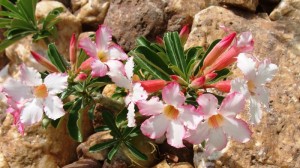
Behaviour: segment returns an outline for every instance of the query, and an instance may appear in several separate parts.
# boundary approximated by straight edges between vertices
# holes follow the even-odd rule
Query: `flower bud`
[[[214,46],[214,47],[208,54],[204,60],[202,70],[214,63],[217,58],[228,48],[234,39],[236,35],[236,33],[234,32],[225,37],[218,43]]]
[[[205,78],[206,77],[202,76],[201,77],[194,79],[189,86],[190,87],[194,89],[197,89],[202,87],[205,83]]]
[[[69,50],[70,61],[71,65],[75,65],[76,61],[76,38],[74,33],[73,33],[70,41]]]
[[[82,72],[80,72],[76,77],[74,80],[76,82],[80,82],[85,81],[88,76],[86,73]]]
[[[181,30],[179,34],[182,44],[185,44],[188,38],[190,31],[190,30],[188,25],[185,25]]]
[[[215,78],[218,74],[216,73],[212,72],[210,73],[205,75],[206,82],[207,81],[209,81]]]
[[[80,66],[78,70],[84,70],[89,71],[93,68],[91,68],[92,61],[93,63],[93,58],[91,57],[89,58],[83,62]]]
[[[57,68],[50,62],[45,58],[37,53],[33,51],[30,51],[32,56],[33,56],[35,60],[46,68],[51,72],[59,72]]]
[[[171,79],[176,82],[182,85],[183,85],[187,86],[188,84],[184,79],[179,76],[175,75],[170,75]]]
[[[145,90],[146,91],[149,93],[152,93],[160,90],[168,83],[164,80],[158,79],[154,80],[150,80],[144,81],[140,81],[141,85]]]
[[[222,81],[209,85],[204,86],[207,88],[214,88],[220,91],[224,92],[229,93],[231,88],[231,81],[229,80],[224,80],[226,81]]]
[[[156,43],[158,43],[160,45],[164,45],[164,42],[162,38],[158,36],[156,36]]]

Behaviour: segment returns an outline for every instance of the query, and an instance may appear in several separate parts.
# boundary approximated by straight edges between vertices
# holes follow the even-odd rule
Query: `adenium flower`
[[[244,32],[240,34],[236,42],[226,51],[217,59],[213,62],[209,68],[205,69],[204,74],[206,74],[210,73],[214,71],[218,71],[223,69],[235,62],[237,60],[237,56],[241,53],[251,52],[252,51],[254,46],[254,41],[251,32]]]
[[[20,114],[20,121],[25,125],[31,125],[41,120],[43,116],[43,110],[49,118],[54,120],[62,117],[65,113],[63,109],[63,104],[59,97],[55,95],[60,93],[67,88],[67,78],[68,78],[66,74],[56,73],[49,74],[43,81],[39,72],[32,68],[26,67],[23,63],[20,67],[21,74],[20,75],[20,80],[13,79],[11,78],[6,81],[3,86],[3,90],[8,96],[12,100],[10,104],[13,108],[15,102],[18,105],[23,107]]]
[[[111,62],[115,62],[116,65],[117,60],[126,60],[127,56],[120,46],[117,45],[112,43],[112,39],[111,30],[107,27],[102,25],[101,24],[96,32],[95,40],[95,44],[89,37],[80,40],[79,44],[79,48],[82,48],[87,54],[91,58],[86,61],[91,64],[90,65],[92,70],[91,75],[94,77],[102,77],[106,75],[108,71],[108,69],[107,65]]]
[[[118,64],[114,64],[108,63],[110,70],[107,74],[117,86],[122,87],[128,90],[128,94],[125,98],[125,104],[127,105],[128,111],[127,115],[128,123],[128,127],[132,127],[136,126],[135,119],[135,110],[134,108],[136,103],[141,100],[146,100],[148,96],[147,92],[144,89],[141,85],[141,83],[133,83],[132,79],[133,75],[133,70],[134,66],[133,57],[130,57],[127,61],[125,65],[125,67],[121,62]]]
[[[9,106],[6,111],[6,112],[11,114],[13,116],[14,120],[13,124],[16,126],[20,134],[21,133],[23,136],[24,132],[24,124],[20,121],[20,117],[21,111],[23,107],[23,105],[21,104],[19,104],[12,101],[14,100],[8,99],[7,104],[8,102]]]
[[[195,108],[191,105],[185,105],[185,97],[181,91],[179,84],[175,82],[171,82],[171,83],[164,87],[162,91],[162,98],[164,102],[160,101],[158,97],[153,97],[149,100],[146,100],[137,102],[137,105],[141,114],[147,116],[151,116],[150,118],[144,121],[141,125],[141,129],[142,133],[150,138],[155,139],[162,138],[166,133],[167,143],[177,148],[185,147],[184,146],[182,141],[185,135],[187,129],[195,129],[200,121],[202,120],[202,116],[196,113]]]
[[[239,54],[237,61],[237,67],[242,71],[244,75],[244,79],[236,79],[232,81],[231,86],[231,92],[239,92],[243,94],[247,98],[249,98],[250,102],[250,106],[251,122],[255,124],[259,123],[262,117],[262,112],[261,107],[269,108],[269,103],[268,92],[265,86],[266,83],[271,81],[276,72],[278,68],[277,65],[271,63],[270,60],[266,59],[262,61],[258,61],[249,54]]]
[[[218,100],[214,95],[210,94],[203,94],[198,97],[197,101],[199,105],[198,110],[199,112],[204,114],[205,121],[199,124],[197,128],[189,131],[189,136],[185,139],[194,144],[199,144],[206,140],[207,140],[206,147],[206,153],[210,154],[215,151],[219,151],[226,147],[227,143],[227,138],[230,137],[238,141],[243,143],[248,141],[252,134],[246,122],[240,119],[236,118],[236,116],[239,112],[243,110],[245,104],[245,100],[242,94],[235,92],[228,95],[223,101],[219,109],[218,106]]]

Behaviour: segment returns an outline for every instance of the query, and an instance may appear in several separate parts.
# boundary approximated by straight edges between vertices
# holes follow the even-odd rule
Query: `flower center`
[[[41,84],[41,85],[34,87],[34,93],[35,97],[40,98],[45,98],[49,95],[48,94],[47,88],[45,84]]]
[[[163,112],[166,117],[167,115],[167,118],[172,119],[176,119],[178,117],[179,113],[179,112],[175,107],[171,105],[167,105],[166,108],[165,106]]]
[[[247,83],[248,89],[251,95],[255,95],[255,91],[256,87],[254,83],[252,82],[254,81],[249,80]]]
[[[108,59],[105,52],[101,51],[98,51],[97,54],[98,57],[101,62],[106,62]]]
[[[211,116],[208,120],[208,124],[210,127],[217,128],[221,126],[223,122],[223,120],[224,120],[222,115],[218,114]]]

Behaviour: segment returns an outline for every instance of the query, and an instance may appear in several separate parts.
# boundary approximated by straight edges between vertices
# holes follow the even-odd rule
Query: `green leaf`
[[[141,36],[142,37],[138,37],[136,41],[137,45],[139,46],[143,46],[150,47],[150,43],[151,44],[145,37]]]
[[[96,132],[99,132],[111,130],[105,125],[97,127],[93,130]]]
[[[178,32],[169,32],[164,35],[164,41],[167,53],[167,55],[169,58],[171,63],[176,66],[183,72],[185,80],[186,78],[186,65],[184,51],[179,37]]]
[[[61,118],[54,120],[51,121],[51,125],[55,128],[57,128],[58,127],[61,120]]]
[[[148,160],[148,157],[146,155],[141,152],[135,147],[134,146],[133,144],[127,141],[126,140],[125,144],[128,148],[131,153],[137,158],[141,160]]]
[[[0,5],[4,7],[10,11],[14,13],[19,15],[19,11],[18,10],[15,6],[15,5],[10,2],[11,1],[5,0],[0,0]]]
[[[48,49],[47,53],[50,60],[58,69],[58,70],[62,72],[66,72],[67,68],[67,64],[66,61],[63,56],[61,56],[56,48],[57,47],[53,44],[55,43],[52,43],[48,45]]]
[[[148,60],[159,67],[165,72],[169,74],[173,74],[168,67],[169,62],[165,62],[165,60],[163,59],[157,54],[152,50],[147,47],[143,46],[141,46],[137,47],[134,51],[140,53],[144,55],[147,60]]]
[[[147,71],[156,78],[166,80],[170,80],[169,75],[162,70],[157,66],[145,58],[145,56],[138,53],[132,52],[131,53],[133,56],[134,54],[134,60],[138,66],[142,69],[146,70]]]
[[[118,137],[122,137],[122,135],[117,126],[115,122],[115,118],[113,114],[112,113],[112,112],[105,110],[103,110],[102,115],[103,119],[105,123],[110,129],[112,134],[116,135]]]
[[[121,143],[119,140],[119,143],[112,148],[108,154],[108,159],[111,160],[112,160],[113,156],[116,154],[120,147]]]
[[[81,49],[80,48],[79,56],[77,58],[76,67],[79,68],[80,66],[88,57],[85,52]]]
[[[106,142],[100,143],[90,147],[89,150],[91,152],[95,152],[103,150],[111,147],[115,145],[116,145],[116,144],[118,141],[114,139],[112,140],[110,140]]]
[[[183,72],[179,69],[180,68],[174,65],[168,67],[170,68],[178,75],[184,78],[185,76]]]
[[[78,142],[82,142],[83,139],[82,136],[80,128],[81,117],[80,114],[83,109],[81,108],[82,103],[82,99],[80,97],[79,99],[75,101],[74,105],[70,111],[69,114],[69,119],[67,125],[68,130],[69,134],[72,138]]]
[[[63,12],[64,9],[60,7],[61,8],[56,8],[49,12],[48,14],[42,22],[43,26],[43,29],[47,29],[51,28],[58,22],[59,22],[60,19],[57,18],[60,13]]]
[[[12,20],[11,24],[11,28],[18,28],[31,31],[33,32],[38,31],[32,26],[33,25],[25,21],[21,20],[13,19],[15,20]]]
[[[90,120],[94,120],[94,110],[96,106],[96,104],[95,103],[91,103],[91,106],[88,111],[88,116]]]
[[[19,10],[20,10],[24,17],[26,17],[28,21],[29,21],[33,24],[36,25],[35,15],[35,11],[37,2],[37,0],[19,0],[16,4]]]
[[[4,51],[7,47],[19,40],[25,37],[26,36],[28,35],[26,34],[22,34],[19,36],[15,37],[11,39],[7,39],[2,41],[0,44],[0,52]]]
[[[225,78],[232,74],[232,72],[228,69],[226,68],[219,71],[214,72],[217,73],[217,76],[212,80],[206,83],[209,84],[216,83],[217,82],[224,79]]]

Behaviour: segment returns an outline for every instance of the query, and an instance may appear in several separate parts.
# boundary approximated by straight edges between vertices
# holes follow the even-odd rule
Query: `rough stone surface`
[[[118,44],[122,46],[124,50],[128,51],[134,47],[135,45],[136,38],[140,36],[144,36],[152,41],[158,35],[162,34],[165,29],[166,31],[165,17],[164,13],[164,9],[166,5],[162,0],[144,0],[146,1],[136,0],[129,1],[121,0],[111,0],[110,8],[104,21],[104,24],[110,27],[112,30],[113,37],[114,37]]]
[[[300,149],[300,143],[299,139],[300,133],[300,126],[299,122],[300,116],[300,94],[298,91],[300,88],[300,70],[299,66],[300,60],[300,51],[299,22],[295,23],[289,22],[273,22],[259,17],[253,14],[242,14],[238,11],[231,11],[221,7],[210,7],[196,14],[193,25],[192,32],[189,37],[187,45],[191,46],[200,45],[208,46],[214,39],[221,38],[225,35],[224,31],[219,29],[219,24],[223,24],[231,29],[239,32],[246,31],[250,31],[254,34],[255,46],[254,54],[261,58],[269,57],[272,62],[278,65],[279,70],[271,83],[268,85],[270,94],[270,103],[271,111],[268,113],[264,113],[262,121],[259,125],[252,128],[253,134],[253,138],[245,144],[234,142],[220,159],[215,162],[216,167],[300,167],[300,157],[299,153]]]
[[[220,2],[220,4],[225,4],[229,6],[234,6],[239,8],[243,8],[254,12],[256,11],[256,7],[258,6],[259,2],[259,0],[219,0]]]
[[[70,0],[41,0],[44,1],[57,1],[62,3],[65,7],[69,8],[71,5],[71,4]]]
[[[80,159],[77,161],[68,165],[67,165],[62,168],[100,168],[101,166],[101,165],[98,161],[91,159],[81,159],[83,158]]]
[[[91,27],[97,28],[98,25],[103,23],[105,17],[109,7],[109,1],[107,0],[90,0],[82,6],[74,13],[77,19],[78,18],[80,20],[82,24],[87,25]]]
[[[2,163],[8,165],[11,167],[20,167],[24,168],[39,167],[44,167],[46,164],[48,168],[55,168],[68,164],[76,159],[76,150],[77,143],[72,140],[68,134],[66,129],[56,129],[50,126],[46,129],[43,129],[40,124],[34,125],[25,129],[26,133],[24,136],[18,133],[16,127],[12,125],[13,119],[11,115],[7,115],[7,116],[3,124],[0,128],[0,155],[3,161]],[[62,126],[65,126],[66,122],[62,122]]]
[[[271,20],[288,20],[293,21],[299,23],[300,19],[300,1],[298,0],[282,0],[276,8],[271,12],[270,17]]]
[[[102,161],[106,159],[108,151],[107,149],[96,152],[89,152],[89,148],[97,144],[105,142],[112,139],[113,138],[110,134],[110,131],[105,131],[101,132],[98,132],[92,135],[84,142],[80,144],[77,148],[77,156],[80,157],[89,158],[97,160],[102,160]]]

